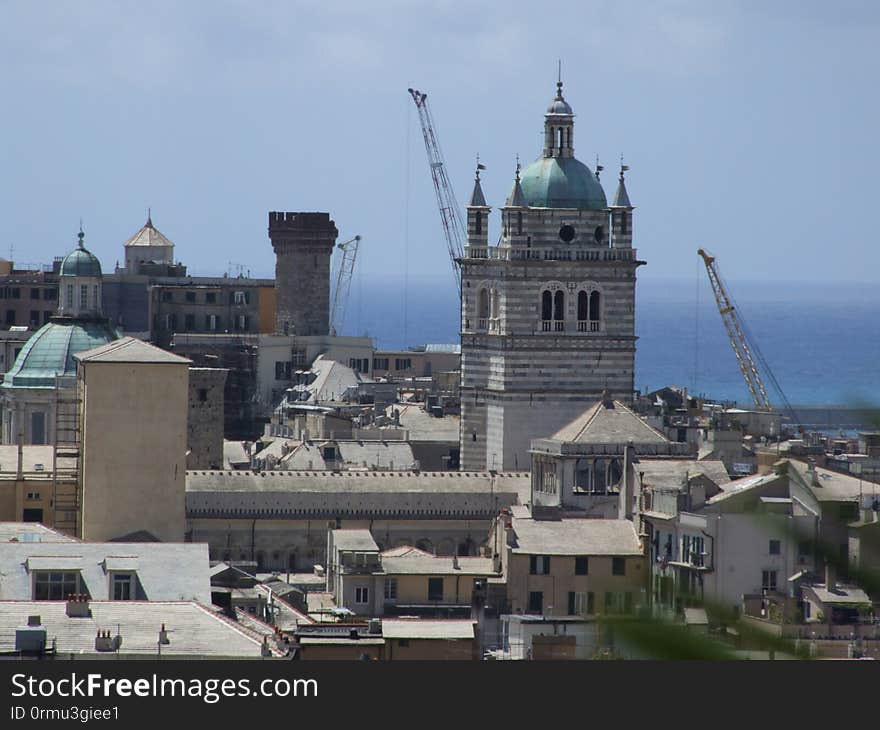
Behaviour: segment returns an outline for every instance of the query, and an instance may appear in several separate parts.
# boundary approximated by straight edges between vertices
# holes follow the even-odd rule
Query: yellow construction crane
[[[735,307],[724,285],[716,265],[716,258],[700,247],[697,252],[703,259],[721,317],[747,386],[758,410],[773,411],[759,370],[753,357],[753,351],[763,371],[773,386],[792,423],[797,424],[797,417],[768,364],[753,338],[746,336],[747,328],[737,315]]]

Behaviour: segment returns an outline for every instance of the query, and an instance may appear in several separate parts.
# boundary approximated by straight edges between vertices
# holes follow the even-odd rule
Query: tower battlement
[[[330,267],[331,255],[338,233],[335,223],[327,212],[294,212],[270,211],[269,216],[268,234],[276,256],[276,297],[275,330],[277,334],[318,335],[326,335],[329,329]]]
[[[271,211],[269,215],[269,224],[268,228],[270,236],[277,232],[301,232],[305,231],[314,232],[326,231],[336,237],[337,233],[334,221],[330,220],[330,214],[326,212],[287,212]]]

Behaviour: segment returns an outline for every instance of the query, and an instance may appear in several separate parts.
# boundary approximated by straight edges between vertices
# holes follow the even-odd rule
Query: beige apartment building
[[[185,491],[189,360],[172,354],[136,339],[127,337],[78,354],[78,389],[82,399],[82,538],[88,540],[109,540],[137,532],[149,534],[162,541],[183,541],[185,526]]]
[[[510,613],[555,617],[572,616],[584,618],[604,613],[630,612],[644,602],[647,572],[645,557],[633,523],[624,519],[533,519],[526,507],[514,506],[499,522],[499,542],[505,546],[501,553]]]

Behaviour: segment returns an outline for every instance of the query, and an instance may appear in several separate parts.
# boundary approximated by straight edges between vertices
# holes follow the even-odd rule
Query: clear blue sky
[[[631,167],[627,185],[636,210],[636,243],[647,263],[640,278],[694,278],[699,245],[718,254],[726,279],[874,280],[880,263],[875,228],[880,118],[877,88],[880,5],[870,2],[479,2],[352,1],[319,3],[230,0],[205,2],[0,2],[0,74],[3,104],[0,191],[0,254],[23,262],[47,262],[71,248],[82,216],[89,245],[109,269],[122,255],[122,242],[142,225],[149,205],[156,225],[177,244],[177,255],[194,273],[219,274],[232,262],[243,263],[255,275],[273,275],[274,260],[266,234],[267,210],[330,210],[343,238],[362,234],[362,276],[446,276],[452,282],[414,107],[406,89],[411,86],[427,91],[458,198],[463,204],[469,195],[476,153],[487,166],[483,187],[491,205],[501,205],[511,186],[516,153],[527,163],[540,154],[543,112],[554,91],[557,58],[562,60],[566,96],[575,110],[577,156],[592,167],[598,153],[609,198],[620,152]]]

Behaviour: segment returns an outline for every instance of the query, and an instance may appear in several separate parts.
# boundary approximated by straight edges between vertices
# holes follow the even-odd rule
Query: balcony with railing
[[[577,328],[578,332],[600,332],[600,320],[578,320],[577,324]]]
[[[484,259],[514,261],[532,260],[555,261],[635,261],[635,249],[614,249],[601,247],[593,248],[576,249],[552,247],[512,248],[498,246],[486,247],[467,246],[465,254],[465,259]]]

